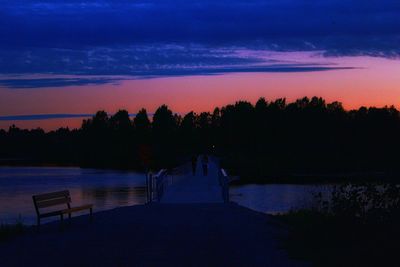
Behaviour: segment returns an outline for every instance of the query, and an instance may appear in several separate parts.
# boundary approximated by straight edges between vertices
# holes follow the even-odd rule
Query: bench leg
[[[41,221],[39,216],[37,219],[37,229],[39,232],[40,229]]]
[[[90,221],[94,220],[93,219],[93,211],[91,207],[90,209]]]
[[[64,229],[64,218],[63,214],[60,214],[60,230],[63,231]]]

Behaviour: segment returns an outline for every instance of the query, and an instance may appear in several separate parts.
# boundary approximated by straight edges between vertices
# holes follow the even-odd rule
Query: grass
[[[357,221],[347,220],[335,216],[331,216],[311,210],[294,211],[284,215],[277,215],[277,217],[287,225],[289,229],[289,234],[287,239],[284,244],[291,257],[309,261],[315,266],[353,266],[398,266],[398,246],[400,238],[400,231],[397,225],[389,221],[383,224],[378,225],[361,223]]]
[[[16,236],[23,234],[26,230],[26,226],[23,224],[21,220],[19,220],[14,224],[0,224],[0,242],[8,241],[9,240]]]

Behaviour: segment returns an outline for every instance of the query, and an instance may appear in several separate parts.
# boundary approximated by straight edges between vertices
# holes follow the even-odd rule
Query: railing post
[[[229,179],[224,169],[221,168],[219,174],[219,179],[220,185],[222,189],[222,196],[225,203],[227,203],[230,201],[229,190]]]
[[[161,182],[162,176],[158,175],[157,175],[155,183],[156,184],[156,188],[157,202],[160,202],[160,197],[161,199],[160,194],[161,193],[160,190],[161,190],[160,185],[162,185]]]
[[[147,186],[147,202],[150,203],[152,202],[153,198],[153,175],[150,171],[147,176],[146,182]]]
[[[146,176],[146,203],[150,202],[149,201],[149,183],[148,179],[149,173],[147,173]]]
[[[147,195],[146,193],[147,198],[147,202],[150,203],[154,201],[160,202],[163,194],[166,181],[165,180],[167,176],[168,175],[166,170],[161,170],[161,171],[154,175],[150,171],[147,175],[146,180]]]
[[[227,180],[228,179],[226,176],[225,184],[226,196],[225,198],[227,203],[229,203],[230,199],[229,192],[229,184]]]

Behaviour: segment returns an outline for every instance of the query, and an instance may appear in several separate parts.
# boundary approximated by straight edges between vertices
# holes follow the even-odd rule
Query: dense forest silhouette
[[[114,168],[144,170],[170,167],[190,159],[193,154],[206,153],[214,154],[220,157],[225,167],[243,178],[261,181],[293,176],[306,177],[316,175],[336,174],[345,178],[355,174],[376,178],[381,175],[388,177],[394,176],[399,173],[400,133],[400,113],[395,107],[373,108],[362,107],[357,110],[346,111],[340,102],[327,103],[324,99],[317,97],[308,98],[304,97],[288,104],[284,98],[271,101],[260,98],[254,105],[245,101],[239,101],[234,104],[215,108],[212,113],[206,112],[198,114],[190,112],[183,116],[173,112],[165,104],[159,107],[151,119],[144,108],[131,120],[127,111],[121,110],[111,116],[104,111],[98,111],[93,118],[84,120],[80,129],[61,128],[47,133],[40,129],[25,130],[12,126],[8,131],[0,130],[0,158],[2,164],[41,164],[76,165],[83,167]]]

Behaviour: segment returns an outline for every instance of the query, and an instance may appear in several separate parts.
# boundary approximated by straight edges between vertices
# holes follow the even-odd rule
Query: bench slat
[[[40,208],[44,208],[59,205],[63,204],[67,204],[71,202],[71,201],[70,197],[60,197],[62,198],[48,199],[50,200],[36,202],[37,207]]]
[[[84,210],[90,209],[94,206],[91,204],[86,204],[88,205],[77,206],[79,207],[74,207],[67,209],[61,211],[61,213],[65,214],[79,211]]]
[[[86,204],[88,205],[84,205],[67,209],[56,211],[40,214],[41,219],[42,218],[54,216],[58,216],[62,214],[66,214],[75,212],[83,210],[87,210],[93,208],[93,205],[91,204]]]
[[[65,191],[61,191],[55,192],[42,194],[38,195],[34,195],[33,198],[36,201],[41,201],[55,198],[68,197],[70,196],[70,194],[68,190],[63,190]]]
[[[62,214],[62,212],[60,211],[54,211],[52,212],[44,213],[37,215],[41,218],[45,218],[47,217],[58,216]]]

